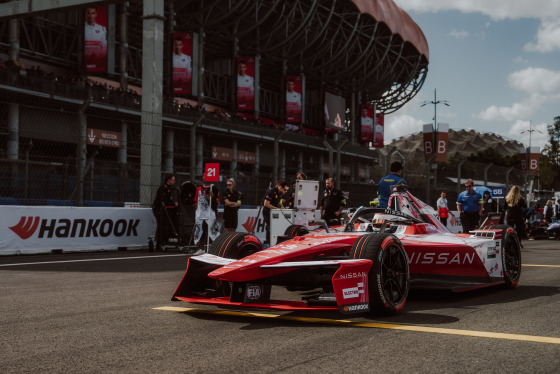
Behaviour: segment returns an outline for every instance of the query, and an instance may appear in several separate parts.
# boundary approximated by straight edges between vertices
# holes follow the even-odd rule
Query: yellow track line
[[[353,327],[361,327],[386,329],[433,333],[488,338],[554,344],[560,344],[560,338],[514,334],[501,333],[467,330],[452,329],[428,327],[409,325],[404,325],[368,322],[361,322],[349,320],[344,320],[304,317],[298,317],[275,314],[250,312],[230,311],[179,307],[166,306],[162,307],[152,308],[155,310],[161,310],[185,313],[196,313],[227,316],[242,317],[251,317],[303,322],[341,325]]]
[[[522,266],[531,267],[560,267],[560,265],[545,265],[529,264],[522,264]]]

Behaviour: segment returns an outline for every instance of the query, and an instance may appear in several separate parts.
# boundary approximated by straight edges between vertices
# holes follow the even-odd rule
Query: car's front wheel
[[[370,303],[371,308],[374,313],[378,312],[388,315],[394,315],[400,312],[404,308],[409,290],[409,280],[410,276],[408,262],[408,258],[400,240],[393,235],[385,233],[379,233],[360,236],[353,245],[350,251],[350,258],[355,259],[369,259],[373,261],[368,278],[368,287]]]

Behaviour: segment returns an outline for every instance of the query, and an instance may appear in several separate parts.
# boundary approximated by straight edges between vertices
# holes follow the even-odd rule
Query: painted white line
[[[161,257],[168,257],[187,256],[184,254],[175,254],[173,255],[166,255],[144,256],[131,257],[115,258],[106,258],[92,259],[72,260],[56,261],[34,262],[26,263],[4,264],[0,264],[0,267],[21,266],[32,265],[51,264],[68,263],[85,262],[104,261],[119,260],[142,259],[151,259]]]

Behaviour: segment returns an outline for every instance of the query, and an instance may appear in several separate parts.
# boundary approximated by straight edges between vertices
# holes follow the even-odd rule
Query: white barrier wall
[[[151,209],[135,208],[77,207],[27,206],[0,206],[0,255],[43,253],[49,253],[55,249],[78,251],[83,251],[105,249],[115,249],[123,247],[145,246],[148,242],[148,237],[155,235],[156,221]]]

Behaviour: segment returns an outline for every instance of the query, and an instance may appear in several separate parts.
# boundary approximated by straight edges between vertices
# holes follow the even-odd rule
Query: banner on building
[[[360,138],[361,142],[368,143],[374,141],[374,127],[373,123],[375,116],[375,106],[371,104],[361,105],[360,118],[360,124],[361,128],[360,133]]]
[[[173,34],[172,69],[172,81],[173,93],[177,95],[186,94],[192,94],[192,78],[193,34],[177,33]]]
[[[108,6],[98,6],[96,7],[90,7],[86,8],[84,28],[84,67],[86,72],[107,72],[107,42]]]
[[[343,130],[345,129],[345,116],[346,106],[344,97],[329,92],[325,92],[324,111],[325,127],[326,129]]]
[[[237,108],[241,111],[254,111],[255,93],[255,84],[254,80],[255,72],[255,59],[251,57],[252,58],[238,58],[237,65],[238,69],[237,82]]]
[[[303,84],[303,80],[301,75],[297,76],[286,76],[286,123],[302,123],[302,102]]]
[[[423,139],[424,149],[425,161],[428,162],[434,153],[434,142],[433,125],[431,124],[424,124],[423,127]]]
[[[529,157],[528,170],[530,173],[534,173],[538,172],[539,168],[540,147],[531,147],[528,149]]]
[[[527,171],[527,156],[528,150],[527,150],[523,147],[521,147],[520,150],[519,156],[520,158],[521,168],[523,171]]]
[[[374,138],[373,143],[372,142],[373,147],[383,147],[384,145],[384,113],[376,113],[375,116]]]
[[[437,135],[436,154],[436,162],[446,162],[447,158],[448,139],[449,125],[450,124],[440,123],[439,122]]]

